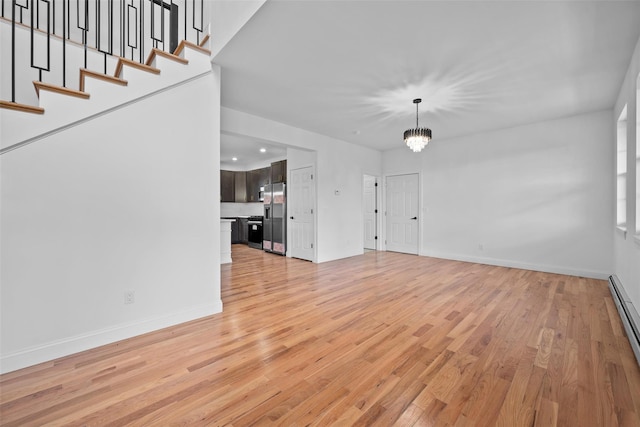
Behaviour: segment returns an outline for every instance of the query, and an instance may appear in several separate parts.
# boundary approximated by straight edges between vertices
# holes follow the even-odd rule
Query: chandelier
[[[418,98],[413,100],[413,103],[416,104],[416,128],[412,129],[409,129],[404,132],[404,140],[407,146],[414,152],[420,152],[428,143],[432,139],[432,134],[431,129],[427,128],[420,128],[418,124],[418,105],[422,100]]]

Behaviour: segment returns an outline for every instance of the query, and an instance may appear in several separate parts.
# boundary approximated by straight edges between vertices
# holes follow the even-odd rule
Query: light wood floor
[[[234,264],[222,267],[224,313],[1,376],[1,425],[12,426],[43,425],[250,425],[509,426],[640,426],[640,373],[604,281],[381,252],[318,265],[268,254],[243,246],[233,245]]]

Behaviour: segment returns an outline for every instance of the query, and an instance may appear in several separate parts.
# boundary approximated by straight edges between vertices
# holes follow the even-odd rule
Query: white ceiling
[[[252,170],[268,166],[271,162],[284,159],[286,158],[286,147],[269,143],[265,141],[260,141],[237,135],[221,134],[220,159],[221,170],[234,170],[241,171]],[[266,150],[262,153],[260,149]],[[237,158],[234,162],[233,158]]]
[[[415,125],[415,106],[411,100],[420,96],[420,125],[431,127],[434,137],[433,142],[474,132],[510,127],[533,122],[612,108],[640,33],[640,1],[302,1],[269,0],[214,59],[222,68],[222,105],[336,138],[382,150],[402,146],[402,131]]]

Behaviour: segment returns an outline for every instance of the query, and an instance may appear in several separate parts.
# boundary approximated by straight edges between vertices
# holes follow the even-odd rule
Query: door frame
[[[314,228],[313,233],[313,238],[314,242],[313,247],[313,254],[311,262],[317,263],[318,237],[318,211],[317,206],[318,202],[317,177],[316,167],[315,163],[301,164],[293,168],[289,168],[289,162],[287,162],[287,201],[287,206],[289,207],[291,192],[291,170],[303,169],[309,167],[311,168],[313,176],[312,183],[314,193],[313,202],[313,224]],[[287,221],[287,248],[286,257],[292,258],[290,247],[292,249],[290,229],[292,225],[289,213],[288,212],[286,217]]]
[[[394,171],[396,172],[386,173],[383,175],[382,202],[383,217],[382,221],[381,235],[382,233],[381,246],[381,250],[386,251],[387,247],[386,243],[387,239],[387,223],[386,219],[387,207],[387,178],[389,177],[403,175],[410,175],[414,174],[418,176],[418,222],[417,226],[418,232],[418,256],[423,256],[422,234],[423,226],[422,228],[424,211],[422,192],[422,173],[419,171]]]
[[[375,203],[377,211],[375,222],[377,238],[375,242],[375,250],[378,251],[383,249],[381,243],[383,240],[382,223],[383,213],[382,194],[383,180],[379,174],[365,172],[363,175],[361,192],[363,200],[362,218],[364,222],[364,177],[369,176],[375,178],[376,185],[375,192],[376,201]],[[363,233],[362,246],[364,249],[364,235]]]

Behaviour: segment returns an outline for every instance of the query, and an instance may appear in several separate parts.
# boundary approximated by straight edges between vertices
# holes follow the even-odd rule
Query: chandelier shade
[[[432,137],[432,133],[431,129],[427,128],[420,128],[418,121],[418,105],[422,100],[418,98],[413,100],[416,105],[416,128],[412,129],[409,129],[404,132],[404,140],[407,146],[414,152],[420,152],[428,143]]]

